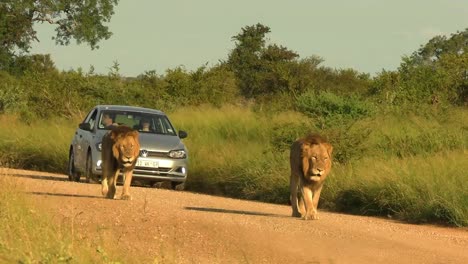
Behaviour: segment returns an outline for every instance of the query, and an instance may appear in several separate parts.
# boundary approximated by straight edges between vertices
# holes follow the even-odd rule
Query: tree
[[[39,41],[34,26],[37,23],[42,23],[46,22],[56,26],[55,30],[57,34],[53,37],[58,45],[68,45],[71,39],[75,39],[78,44],[84,43],[88,43],[92,49],[99,48],[98,42],[104,39],[108,39],[112,34],[109,29],[105,24],[109,22],[111,17],[114,13],[114,8],[117,4],[119,0],[92,0],[88,1],[76,0],[2,0],[0,3],[0,69],[5,67],[5,66],[16,52],[28,52],[33,41]]]
[[[17,56],[15,59],[15,65],[14,69],[11,69],[11,74],[15,75],[19,75],[28,71],[31,72],[38,72],[45,73],[56,72],[57,70],[54,63],[51,58],[50,54],[35,54],[31,55]]]
[[[249,26],[242,28],[242,32],[231,38],[236,42],[236,46],[229,55],[228,60],[228,64],[236,76],[239,82],[239,87],[244,96],[249,97],[254,97],[263,94],[273,93],[288,89],[288,84],[284,77],[287,73],[289,67],[287,64],[297,58],[298,54],[283,47],[275,44],[266,46],[266,42],[265,35],[270,32],[270,28],[259,23],[253,26]]]
[[[468,28],[463,31],[452,34],[449,39],[445,36],[437,36],[433,38],[427,43],[423,46],[417,51],[413,53],[410,59],[412,63],[419,64],[423,64],[427,65],[432,64],[436,62],[440,59],[442,55],[447,54],[461,55],[464,53],[468,52]]]
[[[391,103],[400,104],[407,102],[411,102],[435,104],[446,102],[454,104],[466,104],[468,101],[468,80],[467,76],[468,62],[468,28],[463,31],[453,34],[449,37],[443,36],[437,36],[433,38],[411,55],[403,57],[398,72],[390,74],[383,72],[374,82],[375,86],[373,92],[380,90],[380,92],[385,92],[387,98],[390,93]]]

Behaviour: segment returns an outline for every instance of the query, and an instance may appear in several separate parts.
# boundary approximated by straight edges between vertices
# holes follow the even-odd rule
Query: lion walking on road
[[[131,183],[134,169],[139,155],[140,147],[138,131],[132,129],[126,126],[116,126],[103,136],[102,147],[102,193],[106,198],[114,199],[116,192],[116,184],[120,171],[122,171],[124,178],[124,182],[122,196],[121,198],[125,200],[130,200],[131,196],[129,190]]]
[[[331,169],[332,156],[331,156],[333,149],[332,145],[319,135],[315,134],[310,134],[304,138],[298,139],[292,144],[290,152],[290,165],[291,169],[290,184],[290,188],[292,212],[292,217],[300,217],[305,220],[314,219],[318,219],[317,207],[324,182]]]

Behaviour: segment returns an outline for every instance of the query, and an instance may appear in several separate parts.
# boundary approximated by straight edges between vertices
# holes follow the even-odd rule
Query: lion
[[[305,137],[297,140],[291,145],[290,154],[290,166],[291,170],[290,181],[290,200],[292,208],[292,217],[300,217],[305,220],[314,219],[319,219],[317,209],[321,191],[325,180],[331,169],[332,156],[333,146],[318,134],[310,134]]]
[[[121,169],[124,177],[124,184],[121,199],[126,200],[131,200],[131,196],[129,192],[134,169],[139,155],[140,147],[138,131],[132,129],[126,126],[115,126],[103,136],[102,145],[102,179],[101,183],[102,187],[102,195],[110,199],[114,199],[116,192],[116,184]]]

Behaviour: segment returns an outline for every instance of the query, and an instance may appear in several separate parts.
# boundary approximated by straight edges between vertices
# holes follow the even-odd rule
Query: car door
[[[75,161],[75,165],[80,171],[84,171],[86,167],[87,153],[88,148],[95,133],[96,129],[96,122],[98,109],[93,109],[88,115],[85,119],[80,125],[76,132],[76,146],[74,146]]]

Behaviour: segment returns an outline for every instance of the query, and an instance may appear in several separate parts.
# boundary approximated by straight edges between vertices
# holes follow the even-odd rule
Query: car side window
[[[172,126],[170,124],[168,119],[166,118],[162,118],[161,123],[165,134],[175,135],[175,131],[173,131]]]
[[[163,128],[161,122],[161,118],[157,117],[159,118],[156,118],[155,122],[154,126],[155,124],[155,132],[159,134],[164,134]]]
[[[90,124],[91,131],[92,129],[93,131],[96,122],[97,110],[94,110],[92,114],[90,116],[89,114],[88,120],[85,121],[85,122]]]

